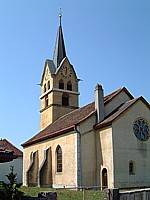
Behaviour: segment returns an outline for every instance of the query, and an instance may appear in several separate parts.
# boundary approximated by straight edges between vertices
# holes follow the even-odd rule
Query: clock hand
[[[65,70],[66,68],[65,73],[67,76],[67,67],[66,66]]]

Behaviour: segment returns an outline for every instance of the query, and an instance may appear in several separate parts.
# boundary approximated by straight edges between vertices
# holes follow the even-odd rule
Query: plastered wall
[[[71,134],[61,136],[54,139],[48,140],[44,142],[39,143],[35,145],[24,148],[24,155],[23,176],[23,185],[27,185],[26,174],[31,162],[30,157],[31,152],[33,152],[38,151],[39,159],[39,169],[44,159],[44,150],[50,147],[51,147],[52,157],[52,181],[53,187],[74,186],[76,186],[77,182],[77,169],[76,164],[77,166],[76,160],[76,156],[77,148],[76,144],[77,136],[75,132],[71,132]],[[57,173],[56,168],[56,149],[58,145],[60,145],[62,149],[62,172]]]
[[[150,116],[148,107],[141,101],[139,101],[133,106],[116,121],[113,124],[113,136],[114,158],[114,164],[115,166],[114,171],[115,183],[114,187],[128,187],[149,186],[150,184],[150,176],[149,172],[150,166],[150,139],[146,141],[142,141],[138,140],[134,134],[133,129],[133,124],[135,120],[136,119],[140,117],[145,118],[150,124]],[[135,164],[135,174],[130,175],[129,172],[129,161],[133,161]]]

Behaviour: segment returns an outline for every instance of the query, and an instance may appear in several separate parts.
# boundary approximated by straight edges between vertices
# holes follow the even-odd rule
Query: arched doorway
[[[102,187],[108,187],[108,183],[107,170],[106,168],[103,168],[102,173]]]

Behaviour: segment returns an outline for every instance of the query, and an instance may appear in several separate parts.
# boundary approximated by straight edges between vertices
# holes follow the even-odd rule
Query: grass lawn
[[[64,189],[57,189],[56,191],[58,196],[58,200],[103,200],[103,192],[99,190],[89,190],[79,191]],[[37,196],[38,196],[38,192],[43,191],[55,191],[52,189],[46,188],[30,187],[21,187],[21,191],[23,191],[25,195],[29,195],[34,197]]]

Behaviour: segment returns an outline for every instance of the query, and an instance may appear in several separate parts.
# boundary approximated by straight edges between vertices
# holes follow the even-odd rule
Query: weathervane
[[[60,10],[60,14],[59,12],[60,22],[60,27],[61,25],[62,12],[61,7]]]

